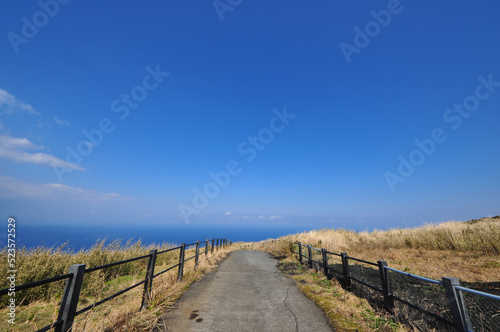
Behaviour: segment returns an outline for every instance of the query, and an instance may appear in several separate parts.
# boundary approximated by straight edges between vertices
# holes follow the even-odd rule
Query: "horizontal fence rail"
[[[444,284],[443,281],[440,281],[424,277],[401,271],[387,266],[386,265],[385,269],[410,277],[421,280],[426,282],[435,284],[442,285]]]
[[[225,239],[211,239],[213,240],[199,241],[189,244],[182,244],[178,246],[161,251],[151,250],[149,254],[103,265],[86,269],[86,264],[77,264],[69,266],[69,272],[70,273],[14,287],[14,291],[25,290],[62,280],[66,280],[65,286],[60,306],[57,320],[37,330],[37,332],[49,331],[53,329],[57,332],[66,332],[71,330],[75,317],[88,311],[137,287],[144,284],[144,289],[142,299],[141,310],[147,307],[151,295],[153,279],[158,276],[175,268],[178,268],[178,281],[182,281],[183,277],[184,265],[189,260],[195,259],[195,263],[194,268],[196,269],[199,262],[200,250],[200,244],[204,244],[204,255],[207,256],[209,251],[209,246],[212,253],[226,246],[232,245],[232,241]],[[147,270],[145,278],[139,282],[81,309],[77,310],[78,302],[83,281],[85,274],[136,261],[148,258]],[[179,262],[158,273],[154,274],[154,269],[157,256],[166,253],[170,252],[179,250]],[[185,253],[186,247],[196,246],[195,253],[192,257],[185,259]],[[0,296],[9,294],[10,288],[0,290]]]
[[[20,286],[16,286],[14,290],[19,291],[35,287],[66,279],[71,278],[74,276],[71,274],[67,274],[59,276],[58,276],[26,284]],[[9,290],[10,289],[4,289],[0,290],[0,296],[8,294]]]
[[[336,277],[344,288],[351,290],[352,280],[367,287],[382,296],[384,307],[389,313],[394,313],[395,301],[399,302],[422,313],[448,327],[460,332],[479,331],[500,331],[500,296],[475,290],[461,286],[458,278],[444,277],[440,281],[402,271],[389,267],[386,261],[372,262],[349,256],[345,253],[336,253],[306,245],[300,242],[290,242],[297,246],[297,250],[292,246],[292,252],[298,255],[299,262],[322,272],[329,279]],[[321,256],[316,260],[314,256],[317,252],[321,252]],[[332,258],[337,259],[338,264],[332,264]]]
[[[347,257],[348,259],[356,261],[370,265],[377,266],[379,265],[376,263],[371,262],[364,260],[348,256]]]
[[[150,257],[150,255],[145,255],[143,256],[142,256],[130,259],[112,263],[96,267],[87,269],[86,268],[84,272],[87,273],[100,270],[111,267],[127,263]]]

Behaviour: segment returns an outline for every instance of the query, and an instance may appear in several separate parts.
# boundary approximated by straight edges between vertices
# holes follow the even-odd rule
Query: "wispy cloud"
[[[41,115],[36,111],[35,111],[31,105],[22,102],[18,100],[12,95],[6,91],[0,88],[0,115],[3,114],[9,115],[12,114],[20,114],[25,113],[35,115]]]
[[[8,149],[43,149],[43,146],[39,146],[35,145],[30,141],[26,138],[18,138],[6,135],[0,135],[0,147],[2,147]]]
[[[269,215],[271,216],[263,215],[250,215],[238,214],[234,214],[231,212],[227,212],[222,216],[232,219],[241,219],[260,220],[276,220],[281,219],[284,217],[281,215]]]
[[[41,152],[35,153],[29,153],[22,150],[32,149],[41,150],[44,146],[38,146],[34,144],[26,138],[18,138],[7,135],[0,135],[0,157],[9,160],[17,162],[34,164],[45,165],[55,167],[59,167],[76,170],[85,171],[85,168],[64,161],[52,155]]]
[[[124,196],[117,193],[104,193],[92,190],[85,189],[77,187],[74,187],[57,183],[52,184],[44,184],[43,187],[49,191],[55,193],[59,193],[80,199],[97,202],[110,201],[120,202],[133,200],[133,197]]]
[[[84,202],[124,202],[134,200],[134,198],[121,195],[117,193],[105,193],[97,191],[55,183],[47,184],[34,183],[22,181],[11,177],[0,175],[0,197],[12,199],[14,198],[33,199],[43,201],[47,200],[57,202],[67,201]]]
[[[56,117],[53,117],[54,122],[59,125],[62,126],[70,126],[71,124],[70,122],[63,120],[60,119]]]
[[[273,220],[280,219],[283,217],[280,215],[273,215],[269,216],[261,215],[256,219],[265,220]]]

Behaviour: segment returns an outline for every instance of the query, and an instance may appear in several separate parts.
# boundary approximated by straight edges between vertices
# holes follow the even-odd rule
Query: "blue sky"
[[[203,1],[192,3],[181,1],[8,1],[2,3],[0,41],[0,209],[5,218],[12,215],[29,224],[170,224],[287,225],[314,227],[386,228],[446,220],[462,220],[500,214],[500,129],[500,56],[498,2],[433,1]]]

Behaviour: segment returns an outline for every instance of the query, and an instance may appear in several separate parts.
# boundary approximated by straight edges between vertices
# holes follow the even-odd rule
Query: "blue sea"
[[[187,224],[167,225],[108,225],[104,226],[94,225],[26,225],[16,223],[16,240],[17,248],[23,247],[32,248],[40,246],[51,247],[57,247],[67,242],[66,247],[75,251],[92,247],[99,240],[105,239],[110,242],[118,239],[124,244],[129,240],[136,241],[141,240],[144,245],[167,243],[177,244],[188,243],[210,239],[225,238],[234,242],[241,241],[258,241],[290,234],[305,230],[304,227],[276,226],[225,225],[213,226],[204,226]],[[6,232],[1,232],[0,237],[0,246],[6,246]]]

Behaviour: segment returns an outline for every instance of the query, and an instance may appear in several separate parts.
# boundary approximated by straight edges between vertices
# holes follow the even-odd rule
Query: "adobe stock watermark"
[[[16,221],[14,217],[9,217],[7,221],[8,240],[7,243],[7,259],[6,265],[7,269],[6,271],[7,277],[6,277],[8,285],[9,285],[8,292],[9,299],[8,300],[7,310],[8,322],[13,326],[15,325],[16,313],[16,296],[15,292],[16,288],[17,271],[16,258],[17,249],[16,234]]]
[[[214,199],[220,194],[221,190],[226,188],[230,183],[232,178],[240,174],[243,170],[241,163],[234,159],[228,161],[224,169],[216,173],[212,171],[207,174],[211,180],[206,183],[201,189],[193,188],[193,196],[191,205],[183,203],[179,204],[179,211],[186,223],[189,223],[192,215],[198,215],[209,206],[210,200]],[[253,162],[257,156],[259,152],[264,150],[274,139],[276,135],[284,130],[296,116],[295,114],[288,114],[286,105],[281,112],[276,108],[272,110],[274,115],[270,120],[268,126],[261,129],[256,136],[249,136],[237,146],[237,151],[240,156],[246,156],[245,161],[249,163]]]
[[[398,157],[399,164],[396,173],[388,171],[384,172],[384,177],[392,193],[396,190],[396,184],[405,182],[407,178],[414,174],[416,168],[420,166],[437,150],[437,146],[445,142],[448,138],[445,129],[437,127],[431,132],[430,137],[422,140],[415,139],[416,148],[410,152],[407,158],[400,155]],[[461,126],[464,120],[468,118],[479,109],[480,102],[484,101],[490,97],[500,85],[500,81],[493,81],[492,74],[489,74],[487,78],[480,76],[477,78],[479,82],[474,91],[474,93],[465,97],[462,103],[455,103],[452,108],[447,109],[443,114],[443,119],[445,123],[449,124],[452,130],[458,130]]]
[[[220,21],[224,21],[224,14],[227,12],[231,12],[244,1],[242,0],[214,0],[212,4],[220,20]]]
[[[348,64],[352,62],[351,58],[353,54],[360,54],[362,50],[370,44],[372,39],[376,37],[381,33],[382,29],[387,27],[391,23],[393,16],[400,14],[404,9],[399,0],[388,0],[386,8],[379,11],[371,10],[370,15],[374,18],[365,24],[363,29],[357,26],[354,27],[355,34],[353,38],[353,44],[342,41],[339,46]]]
[[[159,86],[169,74],[168,72],[162,72],[158,63],[155,68],[148,66],[145,69],[147,73],[142,79],[142,83],[133,87],[129,93],[122,93],[120,97],[113,100],[110,106],[111,112],[118,114],[119,120],[124,120],[129,116],[131,109],[137,108],[141,102],[147,98],[148,94]],[[107,117],[103,117],[98,123],[96,127],[89,130],[83,129],[81,132],[84,138],[77,143],[75,147],[68,145],[66,147],[66,162],[75,166],[79,166],[85,157],[89,156],[95,148],[103,142],[105,134],[111,134],[116,128],[114,121]],[[62,182],[64,173],[70,173],[74,170],[56,165],[52,167],[59,181]]]
[[[41,9],[32,15],[31,19],[25,16],[21,18],[22,23],[20,34],[17,34],[13,32],[8,32],[7,37],[15,53],[19,53],[19,45],[26,44],[38,34],[39,30],[46,26],[52,18],[53,18],[59,13],[60,5],[67,5],[71,0],[41,0],[37,3]]]

